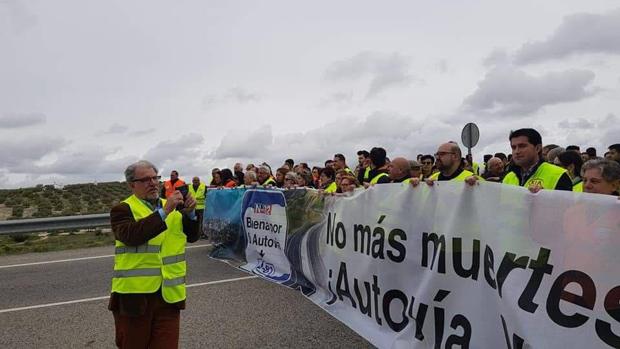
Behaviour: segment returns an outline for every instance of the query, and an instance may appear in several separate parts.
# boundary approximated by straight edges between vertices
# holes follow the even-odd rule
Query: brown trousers
[[[144,314],[137,316],[131,316],[123,315],[117,310],[113,312],[115,323],[116,337],[115,339],[117,347],[122,349],[135,348],[161,349],[178,348],[180,320],[180,310],[178,306],[166,303],[159,292],[158,293],[147,295],[146,304],[146,308]]]

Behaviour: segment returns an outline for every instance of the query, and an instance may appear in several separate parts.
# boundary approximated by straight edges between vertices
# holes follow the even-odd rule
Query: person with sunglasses
[[[185,308],[186,291],[185,284],[186,277],[185,244],[199,240],[199,223],[195,213],[196,201],[190,194],[184,197],[179,190],[174,190],[166,199],[160,198],[160,177],[157,168],[150,162],[142,160],[128,166],[124,175],[133,194],[112,208],[110,214],[111,227],[115,238],[115,252],[111,294],[108,308],[113,312],[115,326],[115,343],[120,348],[136,348],[157,347],[174,348],[178,347],[180,319],[180,310]]]

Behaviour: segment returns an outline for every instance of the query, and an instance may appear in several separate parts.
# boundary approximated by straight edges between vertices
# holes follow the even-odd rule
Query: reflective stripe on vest
[[[166,265],[180,262],[185,261],[185,254],[180,254],[178,255],[170,256],[162,258],[162,264]]]
[[[467,170],[463,170],[457,177],[450,179],[450,181],[464,181],[466,178],[474,175],[472,172]],[[433,174],[427,179],[435,180],[438,180],[440,173],[441,172],[437,172]]]
[[[389,175],[385,173],[380,173],[374,177],[370,182],[370,184],[377,184],[378,180],[383,177],[387,177]]]
[[[566,171],[566,170],[558,166],[546,162],[542,162],[534,174],[524,183],[523,187],[528,188],[533,185],[539,184],[543,189],[554,190],[560,178]],[[502,183],[506,184],[520,186],[519,179],[513,171],[511,171],[503,179]]]
[[[204,209],[205,207],[205,194],[206,188],[205,184],[201,182],[199,185],[197,190],[194,190],[194,188],[193,184],[192,184],[188,186],[189,192],[189,193],[196,201],[196,208],[197,210]]]
[[[132,253],[159,253],[161,249],[161,245],[152,245],[142,244],[144,245],[136,246],[124,246],[116,247],[115,250],[115,254]]]
[[[118,270],[114,270],[113,275],[114,278],[141,277],[146,276],[161,276],[161,268],[146,268],[144,269],[140,269]]]
[[[164,300],[169,303],[175,303],[186,299],[185,280],[186,273],[185,250],[186,237],[182,229],[182,215],[176,210],[167,215],[165,222],[167,229],[151,239],[145,244],[138,246],[127,246],[116,239],[115,262],[112,283],[112,292],[125,294],[146,293],[153,293],[160,289]],[[136,222],[153,214],[152,209],[139,199],[133,195],[124,201],[129,206]],[[164,206],[166,200],[162,200]]]
[[[174,279],[166,280],[163,281],[163,285],[166,287],[171,287],[183,285],[186,283],[186,279],[183,275],[183,277],[179,277]]]

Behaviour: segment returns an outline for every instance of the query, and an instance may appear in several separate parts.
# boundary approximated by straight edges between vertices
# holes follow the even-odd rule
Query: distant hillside
[[[107,213],[113,205],[128,197],[131,193],[125,182],[94,183],[68,185],[61,189],[56,188],[51,185],[39,185],[32,188],[6,189],[0,190],[0,220],[30,218],[37,218],[86,214]]]

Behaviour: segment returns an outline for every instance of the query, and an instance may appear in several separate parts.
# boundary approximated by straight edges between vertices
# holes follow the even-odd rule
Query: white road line
[[[229,279],[215,281],[200,283],[192,284],[185,286],[188,288],[202,286],[208,285],[212,285],[237,281],[247,280],[257,278],[258,276],[253,275],[251,276],[242,277]]]
[[[81,299],[69,301],[52,303],[29,306],[13,308],[4,309],[0,309],[0,314],[5,313],[44,308],[62,305],[90,302],[100,300],[109,299],[109,295],[97,297]],[[220,280],[201,283],[186,285],[187,288],[202,286],[214,285],[247,280],[257,278],[257,276],[246,276],[248,277],[243,277]]]
[[[0,269],[28,266],[37,265],[51,264],[56,263],[69,262],[87,260],[104,258],[115,257],[112,253],[111,255],[105,255],[85,257],[69,259],[57,260],[37,262],[19,264],[5,265],[0,265]],[[186,249],[205,247],[211,246],[213,244],[205,244],[203,245],[197,245],[187,246]]]

